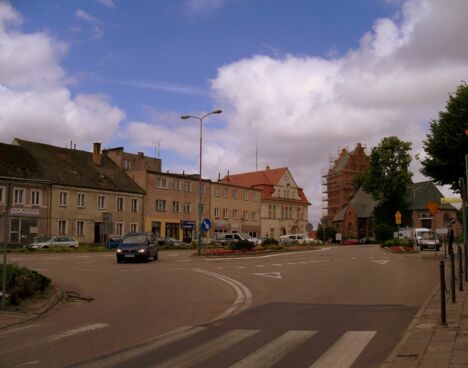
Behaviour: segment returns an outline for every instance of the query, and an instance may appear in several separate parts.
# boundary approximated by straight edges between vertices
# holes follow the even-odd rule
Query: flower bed
[[[419,252],[412,247],[410,246],[390,246],[385,248],[389,250],[393,253],[417,253]]]
[[[250,255],[255,255],[274,252],[307,250],[316,249],[317,247],[309,245],[298,245],[278,246],[278,245],[270,248],[260,247],[256,247],[250,250],[242,249],[235,249],[219,248],[203,249],[201,255],[210,257],[211,256],[217,257],[222,256],[227,256]]]

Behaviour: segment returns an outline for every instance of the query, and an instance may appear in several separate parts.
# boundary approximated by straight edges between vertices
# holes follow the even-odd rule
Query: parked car
[[[427,231],[421,232],[421,237],[420,237],[418,245],[419,245],[421,251],[427,248],[436,249],[438,252],[440,248],[440,242],[437,235],[434,231],[428,230],[430,231]]]
[[[240,240],[248,241],[255,244],[255,245],[260,244],[261,244],[261,240],[258,239],[253,237],[246,233],[224,233],[219,235],[218,236],[218,240],[223,244],[228,244],[232,242],[242,241]]]
[[[124,261],[139,260],[146,262],[151,258],[155,260],[159,260],[159,245],[156,237],[153,233],[143,232],[131,232],[126,235],[116,249],[117,262],[120,263]]]
[[[44,249],[56,247],[75,248],[79,248],[79,243],[76,239],[72,237],[62,236],[55,237],[44,237],[36,238],[27,246],[34,249],[39,249],[43,248]]]
[[[287,244],[293,243],[306,244],[315,244],[315,240],[310,238],[306,235],[302,234],[288,234],[284,235],[280,235],[280,243]]]
[[[115,248],[119,247],[118,246],[121,242],[123,238],[122,236],[112,236],[110,237],[109,237],[106,243],[106,247],[111,249]]]

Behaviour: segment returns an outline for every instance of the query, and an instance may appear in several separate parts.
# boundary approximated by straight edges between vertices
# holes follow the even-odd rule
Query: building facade
[[[310,204],[305,195],[302,188],[297,185],[288,168],[271,169],[268,165],[265,170],[225,176],[221,182],[247,188],[256,189],[261,191],[261,237],[279,239],[280,235],[295,233],[307,234],[308,216],[308,207]]]

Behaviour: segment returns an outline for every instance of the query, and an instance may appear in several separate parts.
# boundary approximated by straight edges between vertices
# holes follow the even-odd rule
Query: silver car
[[[79,243],[76,239],[72,237],[62,236],[58,236],[55,237],[36,238],[33,242],[29,244],[29,247],[36,249],[44,248],[44,249],[56,247],[75,248],[79,248]]]

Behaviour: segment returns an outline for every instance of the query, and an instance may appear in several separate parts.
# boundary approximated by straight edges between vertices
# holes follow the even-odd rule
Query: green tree
[[[379,203],[374,210],[374,215],[376,224],[385,224],[394,225],[394,216],[397,210],[402,212],[408,208],[408,204],[405,198],[406,194],[412,183],[412,173],[408,171],[411,160],[411,142],[405,142],[394,136],[383,138],[379,145],[373,148],[370,157],[370,167],[368,172],[364,181],[364,190],[371,194],[375,200]]]
[[[334,240],[335,238],[336,233],[336,229],[328,224],[327,216],[323,216],[320,221],[320,222],[317,227],[317,239],[324,241],[328,241],[330,239]]]
[[[468,154],[468,138],[466,134],[468,127],[468,85],[464,82],[458,86],[455,94],[449,94],[449,99],[446,105],[446,111],[439,112],[439,118],[430,122],[430,132],[424,142],[424,149],[427,156],[422,162],[422,167],[421,172],[426,176],[432,178],[434,182],[440,185],[450,185],[452,190],[459,192],[459,178],[465,176],[465,154]]]

